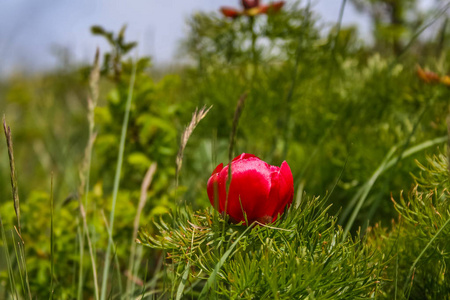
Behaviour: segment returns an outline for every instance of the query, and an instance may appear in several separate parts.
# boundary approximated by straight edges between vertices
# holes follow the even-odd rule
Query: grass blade
[[[85,232],[88,244],[90,255],[93,273],[93,277],[95,294],[95,299],[99,299],[99,294],[98,279],[96,266],[95,259],[94,255],[88,227],[86,219],[86,213],[83,205],[81,199],[77,199],[79,200],[79,205],[80,213],[82,218],[84,230],[83,231]],[[83,240],[84,238],[82,235],[81,239]]]
[[[21,235],[20,210],[18,190],[17,180],[16,176],[15,167],[13,147],[12,136],[10,128],[6,123],[5,116],[3,116],[3,127],[7,145],[10,165],[10,169],[12,193],[14,203],[14,207],[17,219],[17,223],[18,231],[16,228],[16,231],[21,240],[21,244],[19,246],[20,257],[23,261],[23,266],[25,273],[25,280],[27,288],[28,298],[32,299],[28,276],[27,268],[25,260],[24,242]],[[20,270],[20,263],[19,268]]]
[[[393,147],[386,156],[382,163],[380,165],[369,180],[361,187],[352,199],[349,205],[341,216],[343,221],[353,207],[353,211],[347,224],[345,228],[343,236],[343,240],[345,239],[355,220],[368,194],[376,181],[380,175],[390,168],[395,165],[399,158],[399,156],[391,158],[397,147]],[[447,140],[447,136],[443,136],[422,143],[412,147],[408,149],[401,154],[401,159],[403,159],[434,145],[448,141]]]
[[[8,273],[8,277],[10,284],[11,289],[11,293],[13,297],[13,299],[19,299],[17,289],[16,291],[16,286],[13,269],[12,270],[11,256],[10,256],[7,242],[6,233],[4,229],[3,221],[0,215],[0,222],[2,238],[3,246],[5,250],[5,256],[7,265]]]
[[[107,222],[107,220],[103,210],[101,212],[106,229],[107,229],[109,241],[112,245],[112,246],[114,253],[113,259],[114,259],[116,266],[118,281],[118,283],[120,294],[122,294],[122,283],[120,273],[120,267],[117,255],[117,252],[114,241],[113,242],[112,234],[111,230]],[[112,290],[110,293],[111,294]]]
[[[17,223],[19,231],[21,234],[20,213],[19,198],[17,180],[16,176],[14,159],[13,146],[11,131],[10,127],[7,126],[5,116],[3,116],[3,127],[6,140],[9,158],[10,166],[10,172],[12,192],[12,195],[14,203],[14,207],[17,219]]]
[[[216,280],[217,275],[220,269],[234,249],[238,243],[243,237],[252,227],[253,226],[249,226],[233,243],[230,247],[223,255],[220,259],[218,263],[216,264],[215,268],[208,279],[199,296],[199,299],[208,299],[208,294],[210,289],[215,282]]]
[[[144,179],[141,185],[141,189],[140,198],[136,215],[134,220],[134,224],[133,233],[130,251],[130,255],[128,267],[129,276],[127,282],[127,289],[126,287],[127,294],[132,295],[134,294],[134,278],[138,275],[134,273],[136,261],[136,248],[137,246],[136,241],[138,230],[140,218],[141,214],[146,202],[147,198],[147,192],[152,181],[154,175],[156,171],[157,166],[156,162],[151,164],[144,177]]]
[[[126,133],[128,125],[128,122],[133,94],[134,87],[136,74],[136,61],[133,66],[132,74],[130,80],[127,100],[126,105],[125,113],[122,126],[121,134],[118,157],[116,170],[113,189],[112,204],[109,223],[110,225],[111,232],[113,232],[114,224],[115,209],[117,198],[120,181],[120,177],[123,159],[125,144]],[[100,300],[105,300],[106,296],[107,282],[110,264],[111,248],[112,248],[111,239],[109,239],[104,263],[105,263],[103,272],[101,294]]]
[[[88,98],[88,113],[87,117],[89,126],[88,141],[85,151],[84,160],[79,174],[80,178],[80,194],[84,193],[84,206],[88,208],[88,195],[90,184],[90,172],[93,147],[96,137],[96,133],[94,129],[95,124],[94,119],[94,111],[97,104],[99,92],[98,83],[100,75],[99,58],[99,50],[97,49],[92,70],[91,70],[89,83],[90,87],[90,94]],[[86,235],[85,227],[83,225],[83,230],[80,242],[80,260],[79,279],[78,294],[77,299],[81,299],[83,279],[83,268],[84,246],[84,238]],[[94,262],[94,257],[90,259]],[[95,253],[94,251],[89,253]]]
[[[430,240],[427,244],[423,249],[419,255],[415,260],[411,266],[408,274],[405,280],[405,283],[403,289],[404,293],[407,289],[408,291],[408,297],[406,297],[406,299],[410,299],[409,298],[410,289],[412,285],[412,280],[411,278],[417,264],[421,258],[437,237],[450,222],[449,218],[440,229],[436,233]],[[408,284],[411,279],[411,285],[408,289]]]
[[[183,293],[186,283],[187,279],[189,275],[190,267],[190,262],[188,262],[185,268],[186,268],[182,276],[180,284],[179,284],[176,296],[176,300],[180,300],[183,295]]]
[[[53,191],[53,174],[52,172],[51,179],[51,186],[50,197],[51,217],[51,226],[50,231],[51,229],[50,244],[50,249],[51,269],[51,276],[50,295],[50,299],[53,299],[54,289],[53,283],[54,273],[54,212]]]

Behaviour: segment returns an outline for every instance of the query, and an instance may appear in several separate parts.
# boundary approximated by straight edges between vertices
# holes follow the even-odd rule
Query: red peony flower
[[[234,8],[226,7],[222,7],[220,10],[225,17],[233,18],[233,19],[238,17],[242,15],[253,17],[260,14],[266,14],[275,13],[279,11],[283,7],[285,3],[284,1],[273,2],[266,5],[261,5],[259,0],[241,0],[241,4],[243,8],[242,12]]]
[[[293,177],[289,165],[284,161],[280,167],[272,166],[261,160],[257,157],[251,154],[243,153],[231,161],[231,181],[228,191],[228,203],[226,208],[227,194],[228,165],[224,167],[222,163],[217,166],[207,183],[207,191],[211,204],[222,214],[225,210],[233,222],[245,222],[244,213],[245,212],[249,225],[256,221],[265,224],[270,223],[276,220],[278,216],[284,212],[286,206],[292,203],[294,190],[293,185]]]
[[[260,6],[259,5],[259,0],[241,0],[241,3],[245,10],[246,9],[250,9],[256,7]]]

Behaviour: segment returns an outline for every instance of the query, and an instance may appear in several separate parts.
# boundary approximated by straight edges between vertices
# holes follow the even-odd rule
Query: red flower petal
[[[227,7],[221,7],[220,10],[225,17],[234,18],[232,19],[239,17],[241,14],[241,12],[233,8]]]
[[[245,10],[250,9],[256,7],[260,6],[259,5],[259,0],[242,0],[241,3]]]
[[[280,2],[275,2],[270,5],[271,7],[274,11],[278,11],[284,6],[285,2],[283,1],[278,1]]]
[[[247,159],[248,158],[255,157],[259,159],[259,158],[252,154],[244,153],[242,153],[242,154],[236,157],[232,160],[233,162],[237,160]]]
[[[267,202],[271,187],[271,176],[268,164],[255,157],[245,160],[235,161],[232,165],[232,177],[229,189],[227,213],[236,221],[245,221],[243,211],[245,211],[247,215],[247,219],[250,224],[258,218],[262,212],[261,209],[265,209],[264,203]]]
[[[280,2],[275,2],[268,4],[270,5],[265,5],[261,6],[261,13],[275,13],[281,10],[285,3],[284,1],[278,1]]]
[[[261,5],[259,9],[259,13],[263,14],[267,13],[268,9],[269,9],[269,5]]]
[[[213,170],[212,175],[213,175],[219,172],[223,169],[223,163],[221,163]]]
[[[293,176],[289,166],[285,160],[281,165],[280,169],[279,178],[279,205],[275,213],[274,218],[278,215],[283,213],[286,205],[290,206],[292,202],[294,193],[293,180]]]

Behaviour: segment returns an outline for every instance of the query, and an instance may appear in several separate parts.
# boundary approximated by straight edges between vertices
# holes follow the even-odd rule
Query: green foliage
[[[403,152],[410,147],[446,134],[445,120],[449,90],[442,86],[428,86],[416,78],[414,71],[417,61],[413,55],[404,64],[389,56],[384,56],[358,42],[354,30],[345,28],[338,33],[332,30],[326,38],[318,33],[317,18],[309,8],[293,3],[281,13],[267,17],[256,18],[252,28],[247,17],[232,21],[218,20],[215,14],[197,14],[190,21],[190,33],[186,42],[198,47],[185,47],[186,53],[198,61],[197,68],[191,68],[186,79],[185,87],[189,101],[198,105],[210,104],[214,107],[194,143],[199,146],[190,153],[204,152],[205,143],[214,147],[209,156],[214,158],[210,164],[212,170],[218,162],[226,161],[227,145],[234,105],[242,93],[249,91],[240,123],[236,152],[250,152],[266,158],[276,165],[286,159],[290,164],[297,183],[304,182],[310,194],[320,194],[334,182],[348,156],[350,157],[342,181],[331,198],[337,209],[351,205],[349,201],[368,180],[395,144],[398,148],[396,156],[401,157]],[[393,211],[385,202],[391,191],[403,189],[408,182],[409,173],[414,166],[413,160],[424,156],[420,153],[397,164],[391,172],[379,178],[357,218],[356,225],[365,225],[368,219],[387,220],[394,216]],[[225,60],[223,36],[239,36],[228,45],[235,50],[226,50],[234,55]],[[188,161],[191,178],[204,178],[204,167],[198,167]],[[202,185],[198,191],[189,190],[189,196],[198,199],[203,191]],[[257,37],[254,49],[249,46],[253,32]],[[441,68],[449,64],[441,60],[437,65]],[[214,26],[227,23],[216,30]]]
[[[127,140],[124,155],[124,166],[121,176],[122,180],[121,185],[121,190],[139,190],[142,179],[146,171],[152,162],[157,162],[160,172],[157,173],[153,183],[154,191],[162,200],[155,209],[159,210],[170,205],[168,200],[171,195],[167,192],[170,188],[175,171],[173,163],[178,149],[177,139],[178,133],[178,117],[183,110],[176,98],[180,83],[179,75],[167,75],[156,84],[147,72],[150,66],[150,58],[144,57],[136,60],[136,75],[133,93],[133,100],[130,110],[130,118],[127,131]],[[121,48],[133,43],[123,44],[124,26],[116,39],[110,42],[114,47],[111,53],[106,53],[104,63],[112,56],[119,62],[119,66],[105,65],[104,74],[114,74],[111,78],[116,83],[107,95],[105,105],[100,105],[95,111],[95,121],[99,131],[94,154],[94,169],[104,184],[104,189],[111,191],[113,182],[112,178],[116,166],[117,152],[111,149],[119,149],[119,138],[122,126],[122,120],[125,110],[125,104],[128,93],[128,83],[131,76],[133,61],[120,56],[128,52]],[[109,40],[113,35],[100,30],[94,26],[92,30],[101,32]]]
[[[448,239],[450,232],[450,220],[448,188],[449,184],[448,159],[446,155],[441,154],[437,156],[428,157],[428,167],[419,164],[422,171],[416,179],[417,184],[408,195],[406,200],[401,192],[398,200],[393,200],[395,208],[399,215],[398,222],[393,223],[392,230],[388,231],[378,225],[374,228],[370,242],[379,251],[388,255],[390,260],[389,267],[385,269],[385,277],[390,279],[383,283],[383,294],[386,299],[398,298],[396,299],[449,299],[450,293],[450,281],[447,275],[447,269],[450,262],[450,246]]]
[[[52,279],[55,299],[74,299],[80,286],[80,299],[92,297],[95,285],[92,269],[103,271],[109,237],[104,216],[112,212],[112,193],[123,120],[134,65],[136,74],[112,235],[114,246],[108,282],[111,299],[158,295],[164,298],[198,297],[280,299],[348,299],[368,297],[421,299],[425,298],[448,299],[449,284],[447,276],[449,231],[447,158],[443,155],[428,158],[428,165],[414,165],[414,159],[424,161],[429,148],[444,143],[450,89],[443,84],[432,85],[420,81],[415,73],[417,63],[443,77],[450,67],[448,47],[448,22],[438,23],[444,10],[431,14],[420,14],[414,5],[415,1],[356,1],[371,9],[384,5],[400,6],[399,17],[402,24],[387,24],[390,11],[382,13],[382,22],[376,26],[375,45],[366,45],[359,37],[355,27],[334,26],[329,30],[321,25],[320,19],[305,2],[288,3],[279,13],[252,18],[224,19],[216,13],[197,13],[188,20],[189,33],[181,49],[189,64],[170,69],[156,69],[148,57],[129,58],[137,43],[125,40],[125,25],[117,34],[95,25],[91,31],[108,42],[110,50],[103,54],[94,124],[87,122],[90,66],[69,65],[62,60],[59,69],[33,75],[16,74],[0,82],[0,107],[12,128],[20,199],[23,249],[15,230],[16,220],[10,186],[7,148],[0,142],[0,193],[3,236],[0,257],[0,298],[27,296],[24,265],[28,271],[32,297],[49,298]],[[283,219],[269,226],[244,227],[230,224],[213,213],[205,191],[206,181],[218,163],[227,162],[229,139],[236,102],[244,92],[248,94],[237,131],[235,153],[251,152],[276,165],[287,159],[292,170],[298,194],[324,195],[344,168],[337,186],[327,200],[303,199],[300,206],[293,205]],[[141,245],[136,248],[136,274],[130,274],[128,269],[130,250],[144,175],[152,163],[157,163],[157,170],[150,185],[139,226],[150,223],[141,233],[141,243],[164,251],[160,252]],[[88,254],[78,199],[81,194],[79,174],[89,137],[88,132],[96,137],[93,148],[89,187],[83,200],[94,255]],[[182,128],[188,124],[195,107],[213,106],[190,139],[185,150],[179,185],[175,190],[175,160]],[[418,185],[406,198],[401,197],[392,206],[389,194],[410,187],[410,174],[419,168],[422,172],[414,178]],[[402,217],[390,228],[377,225],[368,236],[363,229],[379,220],[384,225],[399,213]],[[51,230],[50,181],[50,172],[54,173],[54,222]],[[422,28],[435,21],[440,31],[418,38]],[[127,280],[136,287],[120,295]]]
[[[316,198],[308,198],[299,203],[292,205],[281,219],[269,226],[256,225],[249,227],[231,224],[213,214],[211,209],[193,213],[189,210],[180,209],[155,223],[159,231],[155,237],[146,229],[141,230],[139,242],[150,247],[163,250],[167,253],[166,262],[170,275],[168,279],[173,287],[178,286],[181,282],[185,282],[185,297],[195,296],[211,276],[215,277],[215,284],[201,294],[208,298],[231,299],[308,299],[341,299],[375,297],[382,264],[378,255],[367,248],[364,240],[348,238],[341,242],[343,230],[336,225],[336,217],[329,216],[323,200]]]

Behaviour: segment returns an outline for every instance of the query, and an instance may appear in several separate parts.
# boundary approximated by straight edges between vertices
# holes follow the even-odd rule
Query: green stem
[[[405,283],[403,289],[403,291],[404,293],[407,288],[410,293],[410,287],[409,289],[408,289],[408,285],[409,282],[411,278],[412,274],[415,269],[416,265],[437,237],[450,222],[450,219],[448,219],[445,223],[432,238],[424,248],[419,255],[415,260],[412,265],[406,278]],[[408,300],[409,296],[409,294],[407,298]],[[411,284],[412,286],[412,281]]]
[[[128,95],[123,123],[122,126],[121,136],[119,148],[119,152],[114,182],[112,204],[109,223],[111,232],[113,232],[114,224],[114,218],[120,179],[121,170],[122,166],[125,143],[126,133],[127,130],[130,111],[133,94],[136,72],[136,63],[134,63],[133,68],[132,74],[129,85]],[[111,239],[109,239],[105,258],[102,282],[101,295],[100,299],[105,300],[106,296],[107,280],[109,271],[111,250],[112,246]]]

